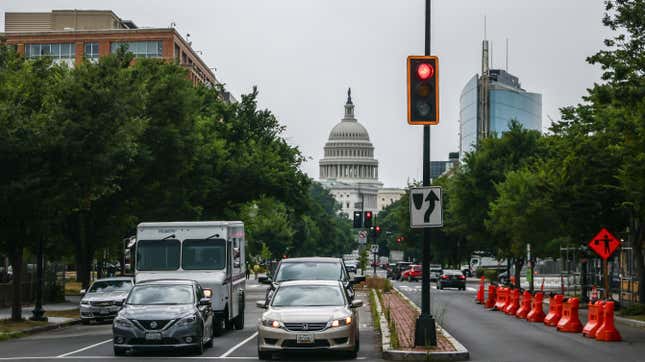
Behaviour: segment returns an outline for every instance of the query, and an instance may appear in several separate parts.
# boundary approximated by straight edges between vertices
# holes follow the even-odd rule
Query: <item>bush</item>
[[[484,269],[482,268],[477,268],[475,272],[475,275],[477,278],[481,278],[481,276],[484,276]]]
[[[486,269],[488,270],[484,270],[484,275],[486,279],[490,282],[497,281],[498,277],[498,271],[493,269]]]
[[[645,314],[645,304],[632,304],[632,305],[622,308],[621,313],[621,315],[628,316],[638,315],[642,315]]]

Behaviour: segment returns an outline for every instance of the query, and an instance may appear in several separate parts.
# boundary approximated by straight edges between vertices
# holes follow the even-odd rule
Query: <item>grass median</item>
[[[0,341],[12,338],[17,338],[23,336],[23,332],[35,327],[47,325],[47,322],[41,321],[33,321],[29,320],[13,321],[9,319],[4,320],[0,320]]]

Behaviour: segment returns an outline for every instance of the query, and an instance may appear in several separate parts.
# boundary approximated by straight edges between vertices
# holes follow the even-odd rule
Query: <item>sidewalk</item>
[[[46,311],[59,311],[75,309],[79,308],[80,296],[66,296],[66,302],[60,303],[44,304],[42,308]],[[27,318],[32,315],[33,305],[23,305],[22,312],[23,318]],[[2,308],[0,311],[0,320],[5,319],[9,319],[11,316],[11,308]],[[56,317],[51,317],[50,320],[55,318]],[[65,319],[70,319],[68,318],[62,318]]]

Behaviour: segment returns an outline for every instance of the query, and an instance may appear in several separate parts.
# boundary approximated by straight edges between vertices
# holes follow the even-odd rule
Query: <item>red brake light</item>
[[[464,275],[460,275],[459,278],[459,279],[463,279],[461,280],[466,279]]]
[[[443,275],[442,274],[441,279],[448,279],[448,276],[447,275]]]
[[[417,76],[422,80],[426,80],[431,77],[432,77],[434,73],[434,69],[430,64],[426,63],[421,63],[417,68]]]

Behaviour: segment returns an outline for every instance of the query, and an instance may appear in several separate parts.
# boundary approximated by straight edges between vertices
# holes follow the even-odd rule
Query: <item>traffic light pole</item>
[[[430,258],[430,243],[431,239],[430,228],[425,227],[423,233],[423,250],[422,273],[422,304],[421,313],[416,322],[415,333],[415,346],[437,346],[435,321],[431,313],[429,268]],[[430,125],[423,125],[423,186],[430,186]],[[431,0],[425,0],[425,56],[430,55],[431,41]]]

